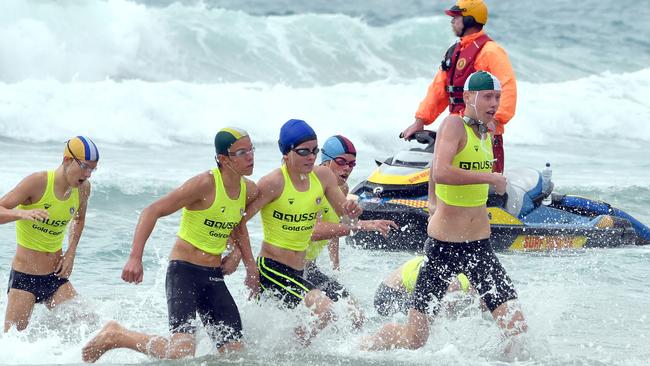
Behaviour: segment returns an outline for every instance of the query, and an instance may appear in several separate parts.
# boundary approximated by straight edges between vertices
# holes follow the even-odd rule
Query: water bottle
[[[552,170],[549,163],[547,162],[544,168],[541,173],[542,179],[542,192],[545,196],[543,203],[549,205],[551,200],[551,193],[553,189],[553,184],[551,180],[552,176]]]

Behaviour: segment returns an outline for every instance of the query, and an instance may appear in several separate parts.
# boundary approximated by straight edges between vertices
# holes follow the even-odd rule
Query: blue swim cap
[[[279,148],[283,155],[285,155],[292,149],[304,142],[317,139],[316,133],[314,131],[305,121],[297,119],[290,119],[281,128],[278,143]]]
[[[321,164],[325,162],[333,159],[340,155],[347,154],[351,154],[356,156],[356,150],[352,142],[347,138],[341,135],[336,135],[328,138],[325,142],[322,148],[321,160]]]

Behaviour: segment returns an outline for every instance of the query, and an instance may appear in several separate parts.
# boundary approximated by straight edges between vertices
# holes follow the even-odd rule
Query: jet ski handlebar
[[[415,140],[419,143],[428,145],[432,145],[435,143],[436,135],[436,131],[426,130],[422,130],[416,132],[408,138],[407,137],[407,141],[410,141]],[[404,134],[400,132],[399,138],[404,138]]]

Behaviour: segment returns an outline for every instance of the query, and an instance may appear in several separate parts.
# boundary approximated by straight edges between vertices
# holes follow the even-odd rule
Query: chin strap
[[[488,131],[489,130],[487,126],[483,121],[475,119],[472,118],[467,116],[463,116],[463,119],[468,126],[477,126],[478,128],[479,133],[481,136],[481,140],[483,140]],[[479,115],[476,106],[477,99],[478,97],[479,91],[476,91],[474,102],[473,104],[471,103],[467,103],[471,106],[472,106],[477,116]]]
[[[243,174],[242,174],[232,167],[232,164],[220,164],[218,160],[217,156],[215,156],[215,160],[217,163],[218,167],[220,167],[224,166],[228,168],[237,174],[238,176],[243,177]]]
[[[481,135],[481,139],[485,138],[484,137],[488,132],[488,127],[481,121],[467,116],[463,116],[462,118],[467,125],[471,127],[473,126],[477,126],[479,134]]]
[[[487,136],[488,132],[488,127],[482,121],[466,116],[462,117],[467,126],[473,127],[471,126],[477,126],[479,134],[480,134],[481,148],[483,150],[486,152],[490,152],[486,145]]]

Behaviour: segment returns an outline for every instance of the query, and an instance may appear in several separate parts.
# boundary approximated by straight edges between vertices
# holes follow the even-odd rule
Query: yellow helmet
[[[450,16],[457,16],[461,15],[464,17],[473,17],[476,23],[484,25],[487,23],[488,17],[488,11],[487,7],[482,0],[457,0],[456,4],[449,9],[450,10],[445,10],[445,13]]]

